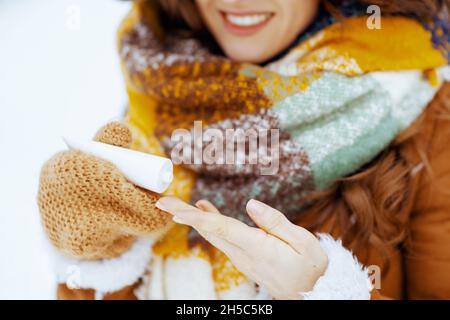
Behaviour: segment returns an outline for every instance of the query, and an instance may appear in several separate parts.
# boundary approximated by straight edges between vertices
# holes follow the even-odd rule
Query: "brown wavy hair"
[[[415,139],[421,130],[421,125],[425,122],[426,113],[414,125],[404,132],[373,161],[356,173],[338,181],[331,187],[324,191],[315,193],[310,196],[311,205],[305,208],[303,217],[313,217],[309,219],[300,218],[302,225],[312,231],[316,231],[326,224],[330,232],[340,236],[345,244],[354,250],[358,250],[370,246],[378,249],[385,258],[385,267],[389,266],[387,248],[392,248],[400,245],[407,236],[407,217],[404,208],[412,196],[413,184],[411,173],[414,169],[403,154],[404,148],[413,148],[420,155],[425,166],[428,162],[426,158],[426,146],[420,143],[421,139]],[[198,33],[204,33],[206,29],[197,10],[194,0],[158,0],[154,2],[162,16],[161,21],[165,29],[176,30],[186,30]],[[442,14],[447,14],[450,6],[450,0],[354,0],[363,5],[375,4],[382,8],[383,14],[402,14],[413,15],[420,19],[429,19]],[[341,4],[342,0],[329,0],[324,3],[327,9],[332,11]]]

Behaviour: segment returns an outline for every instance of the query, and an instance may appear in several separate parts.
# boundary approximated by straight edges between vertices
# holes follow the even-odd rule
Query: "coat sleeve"
[[[57,289],[57,300],[94,300],[99,297],[94,289],[71,289],[65,284],[58,284]],[[134,284],[117,291],[103,295],[100,298],[103,300],[136,300],[137,298],[135,294],[134,295],[134,290],[139,286],[140,282]]]
[[[450,299],[450,169],[450,83],[446,83],[435,100],[431,115],[433,124],[432,129],[425,133],[429,142],[427,146],[427,162],[421,175],[415,206],[410,219],[409,236],[404,247],[404,261],[406,277],[406,294],[408,299]]]

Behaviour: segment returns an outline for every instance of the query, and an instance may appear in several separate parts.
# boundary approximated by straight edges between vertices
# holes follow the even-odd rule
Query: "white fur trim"
[[[190,256],[184,257],[168,257],[165,262],[164,277],[165,290],[167,299],[172,300],[188,299],[193,300],[216,300],[215,285],[212,276],[212,268],[210,263],[208,260],[199,257],[193,252]]]
[[[225,290],[218,292],[218,299],[221,300],[233,300],[254,299],[252,298],[256,296],[256,289],[254,284],[247,281],[243,281],[240,283],[235,285],[231,285],[227,290]]]
[[[99,298],[106,293],[116,291],[134,283],[143,275],[152,256],[151,246],[155,240],[148,238],[140,238],[132,245],[130,249],[119,256],[115,258],[90,261],[70,258],[64,256],[58,252],[52,247],[51,254],[58,283],[65,283],[69,288],[92,289],[96,290]]]
[[[139,300],[161,300],[165,299],[164,278],[164,258],[160,256],[155,255],[152,260],[148,267],[148,269],[142,279],[142,283],[134,292],[136,296]]]
[[[260,286],[255,297],[254,296],[254,300],[273,300],[273,298],[265,288],[261,287]]]
[[[219,300],[269,300],[273,299],[265,289],[261,287],[257,287],[257,285],[251,280],[246,279],[241,281],[237,284],[230,284],[230,287],[226,290],[219,291],[217,294]]]
[[[208,299],[231,300],[270,300],[272,298],[265,289],[256,286],[255,283],[249,280],[245,280],[236,285],[231,285],[229,289],[223,291],[215,292],[213,280],[211,276],[212,270],[209,261],[194,255],[187,257],[167,258],[167,260],[160,256],[155,255],[149,265],[148,270],[143,277],[142,284],[135,291],[136,296],[141,300],[185,299]]]
[[[316,283],[312,291],[302,294],[305,300],[369,300],[372,287],[367,271],[357,260],[350,251],[344,248],[340,240],[334,240],[330,235],[320,234],[319,236],[321,245],[328,257],[328,266],[325,273]]]
[[[449,81],[450,83],[450,65],[446,65],[448,66],[441,67],[439,70],[439,74],[442,80],[445,81]]]

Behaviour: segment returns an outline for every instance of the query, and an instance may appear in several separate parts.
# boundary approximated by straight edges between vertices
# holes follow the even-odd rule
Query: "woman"
[[[112,123],[99,130],[97,141],[171,157],[180,165],[175,168],[175,179],[164,197],[132,185],[111,163],[76,150],[59,153],[45,164],[40,180],[39,204],[44,227],[55,248],[59,299],[126,298],[163,299],[301,299],[450,298],[450,248],[450,171],[446,138],[449,134],[450,85],[444,81],[448,76],[449,38],[448,1],[353,1],[239,0],[137,1],[119,30],[119,49],[131,104],[124,124]],[[251,129],[258,133],[276,132],[276,138],[270,145],[272,153],[255,162],[225,162],[223,157],[214,162],[195,160],[197,140],[178,145],[174,133],[181,129],[184,134],[194,132],[198,122],[220,136],[231,129]],[[260,144],[256,153],[247,148],[236,152],[236,159],[247,160],[261,155]],[[365,14],[369,3],[380,7],[370,7],[375,16]],[[207,147],[201,147],[200,154],[208,154]],[[263,172],[267,166],[275,170]]]

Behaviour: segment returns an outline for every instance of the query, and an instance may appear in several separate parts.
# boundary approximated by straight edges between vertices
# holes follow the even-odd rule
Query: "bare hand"
[[[160,209],[166,211],[174,215],[173,220],[178,223],[188,225],[196,229],[206,240],[226,254],[233,264],[248,277],[267,290],[275,299],[302,299],[302,292],[311,291],[319,277],[324,274],[328,263],[326,254],[321,247],[317,238],[307,230],[293,224],[280,212],[256,200],[250,200],[247,205],[247,213],[259,228],[251,227],[235,219],[222,215],[210,202],[203,200],[197,202],[196,207],[187,204],[175,197],[165,197],[160,199],[156,205]]]

